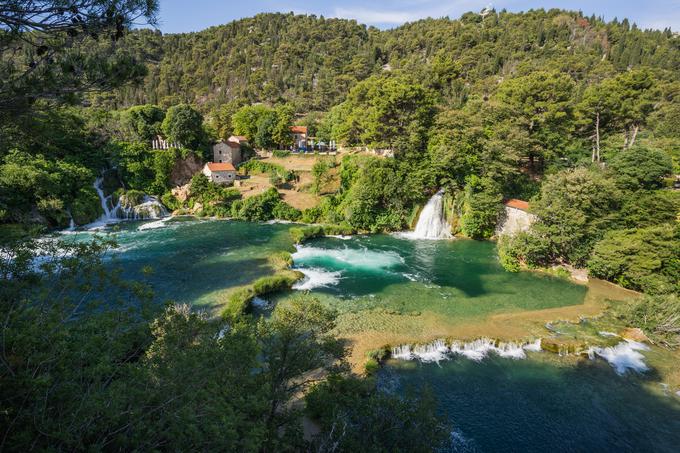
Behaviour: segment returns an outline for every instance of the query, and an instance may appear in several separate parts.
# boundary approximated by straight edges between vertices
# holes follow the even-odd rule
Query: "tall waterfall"
[[[428,202],[423,209],[419,217],[415,230],[410,236],[417,239],[443,239],[451,237],[451,227],[448,223],[445,218],[443,198],[444,194],[443,190],[439,190]]]

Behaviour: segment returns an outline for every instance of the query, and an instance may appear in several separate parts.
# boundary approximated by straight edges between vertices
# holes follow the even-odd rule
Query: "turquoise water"
[[[120,246],[110,253],[112,265],[122,269],[124,277],[145,280],[152,285],[156,300],[160,303],[171,301],[209,307],[219,306],[229,290],[237,286],[247,284],[255,279],[273,272],[266,259],[274,252],[284,250],[292,251],[292,242],[289,236],[287,225],[223,221],[200,221],[189,218],[179,218],[165,222],[126,222],[117,224],[115,228],[98,234],[111,234]],[[90,231],[63,236],[67,239],[88,240],[96,233]],[[146,267],[153,269],[151,273],[141,274]],[[146,229],[150,225],[159,227]]]
[[[531,310],[581,304],[587,291],[586,287],[573,284],[560,278],[533,273],[507,273],[498,262],[494,243],[465,240],[433,241],[429,240],[414,240],[388,235],[375,235],[348,239],[326,238],[311,241],[300,247],[294,257],[296,267],[307,274],[309,278],[300,285],[329,301],[340,310],[354,310],[378,307],[403,312],[431,311],[450,318],[477,316],[504,311]]]
[[[479,363],[459,358],[436,365],[416,362],[395,362],[381,373],[381,383],[399,392],[430,386],[436,395],[441,412],[450,419],[461,451],[677,451],[680,444],[680,409],[677,397],[648,392],[642,383],[657,378],[653,370],[646,373],[620,376],[605,361],[585,361],[576,366],[546,353],[529,360],[500,359],[492,355]],[[433,312],[449,323],[495,313],[582,304],[587,288],[553,277],[531,273],[507,274],[498,264],[493,243],[461,240],[447,241],[417,241],[386,235],[346,239],[326,238],[308,242],[295,253],[296,265],[310,276],[299,285],[348,316],[351,322],[366,318],[364,310],[383,308],[397,313]],[[294,249],[288,233],[289,226],[240,222],[175,219],[166,222],[133,222],[119,224],[114,234],[121,247],[111,254],[111,265],[122,268],[125,277],[141,278],[145,267],[154,269],[147,277],[159,302],[171,300],[206,307],[220,306],[229,290],[272,272],[267,259],[273,252]],[[85,241],[93,236],[91,231],[62,237]],[[284,301],[291,293],[277,298]]]
[[[618,375],[606,363],[599,361],[581,361],[576,365],[558,362],[559,358],[540,353],[530,360],[512,360],[490,356],[480,363],[458,357],[438,364],[421,364],[417,362],[396,362],[385,370],[380,377],[383,388],[399,392],[429,388],[436,397],[440,412],[446,416],[451,424],[457,451],[506,452],[675,452],[680,451],[680,399],[661,391],[659,384],[650,384],[659,388],[660,392],[651,392],[642,386],[643,381],[655,381],[655,373]]]

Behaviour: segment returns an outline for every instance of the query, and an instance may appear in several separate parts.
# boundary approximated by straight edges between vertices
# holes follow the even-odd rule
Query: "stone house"
[[[217,184],[232,184],[236,179],[236,170],[233,164],[226,162],[221,163],[213,162],[208,162],[203,168],[203,174],[207,176],[209,180]]]
[[[504,202],[505,211],[502,220],[499,225],[497,231],[498,235],[507,235],[512,236],[520,232],[528,231],[531,226],[537,219],[535,215],[528,212],[529,207],[529,203],[525,201],[516,199],[510,199]]]
[[[213,145],[213,161],[216,163],[230,163],[233,165],[239,164],[242,160],[241,145],[235,141],[228,140],[226,141],[220,141]]]
[[[306,126],[291,126],[290,129],[294,139],[294,149],[305,149],[306,151],[307,145],[307,140],[308,138],[307,133],[308,131]]]

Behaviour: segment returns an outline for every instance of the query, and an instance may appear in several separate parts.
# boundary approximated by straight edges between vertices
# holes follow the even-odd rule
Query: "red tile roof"
[[[234,148],[240,148],[240,144],[236,142],[232,141],[227,141],[226,143],[229,147]]]
[[[292,131],[290,132],[301,134],[307,134],[307,127],[305,126],[291,126],[290,130]]]
[[[212,172],[231,171],[235,171],[235,167],[230,163],[217,163],[211,162],[207,164],[207,165],[210,171]]]
[[[528,211],[529,207],[529,203],[525,201],[516,199],[510,199],[505,202],[506,206],[518,209],[525,211]]]
[[[238,143],[243,142],[248,142],[247,137],[243,136],[231,136],[230,139],[235,139]]]

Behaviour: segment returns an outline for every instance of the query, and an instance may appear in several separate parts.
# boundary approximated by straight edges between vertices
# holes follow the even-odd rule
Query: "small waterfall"
[[[401,345],[392,349],[392,359],[411,360],[416,359],[422,362],[438,362],[449,358],[455,355],[460,355],[474,361],[481,361],[492,352],[502,358],[519,359],[526,358],[526,351],[539,352],[541,348],[541,339],[529,343],[515,342],[506,342],[485,338],[481,338],[467,342],[453,341],[449,346],[442,340],[437,340],[431,343],[422,345]]]
[[[145,195],[141,203],[133,206],[125,205],[120,199],[113,213],[118,219],[135,220],[146,220],[151,219],[155,220],[165,218],[168,214],[166,208],[160,203],[156,197]]]
[[[168,215],[166,208],[159,202],[157,198],[145,195],[141,203],[133,206],[121,206],[121,196],[114,207],[112,201],[112,195],[105,196],[103,189],[103,177],[98,177],[94,183],[94,187],[99,197],[104,214],[96,221],[88,226],[92,228],[104,227],[107,223],[118,222],[122,220],[133,220],[162,219]]]
[[[104,178],[100,175],[95,181],[93,185],[100,199],[101,204],[104,214],[93,224],[100,225],[104,225],[108,222],[113,222],[118,220],[117,213],[120,207],[120,201],[116,206],[112,206],[112,195],[104,196],[103,185]]]
[[[409,236],[416,239],[440,239],[451,238],[451,227],[446,221],[444,213],[444,205],[443,201],[444,191],[440,189],[428,202],[423,209],[419,217],[415,230]]]

